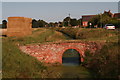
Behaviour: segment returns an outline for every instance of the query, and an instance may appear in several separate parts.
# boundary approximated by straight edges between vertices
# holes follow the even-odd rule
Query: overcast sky
[[[14,2],[15,0],[2,0],[2,8],[1,8],[1,3],[0,3],[0,10],[2,10],[2,16],[1,16],[1,14],[0,14],[0,19],[2,17],[2,19],[7,19],[7,17],[10,17],[10,16],[23,16],[23,17],[30,17],[30,18],[41,19],[47,21],[47,22],[57,22],[57,21],[62,21],[65,17],[67,17],[70,12],[72,18],[76,18],[79,19],[82,15],[94,15],[95,14],[103,13],[104,12],[104,10],[111,10],[112,13],[117,13],[118,12],[118,2],[119,0],[109,0],[109,3],[108,0],[101,0],[101,2],[97,2],[95,0],[84,0],[84,2],[82,2],[80,0],[69,0],[69,3],[68,0],[64,0],[64,1],[66,1],[66,2],[63,2],[63,0],[61,0],[62,2],[59,1],[59,2],[54,2],[59,0],[44,0],[44,2],[35,2],[35,1],[38,1],[38,0],[29,0],[29,2],[27,2],[28,0],[24,0],[24,1],[26,1],[26,2]],[[23,1],[23,0],[17,0],[17,1]],[[39,1],[43,1],[43,0],[39,0]],[[30,1],[34,1],[34,2],[30,2]],[[74,1],[74,2],[70,2],[70,1]],[[13,2],[10,2],[10,1],[13,1]],[[51,3],[50,1],[52,1]],[[102,1],[104,1],[103,3]],[[45,2],[45,1],[47,1]],[[82,0],[83,1],[83,0]]]

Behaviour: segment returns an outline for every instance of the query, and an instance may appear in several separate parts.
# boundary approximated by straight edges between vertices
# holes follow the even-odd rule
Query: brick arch
[[[74,49],[80,53],[81,62],[83,62],[84,59],[83,58],[85,57],[84,53],[86,49],[87,51],[87,49],[91,51],[93,53],[97,50],[101,48],[102,47],[96,44],[97,43],[90,42],[84,43],[86,42],[75,42],[69,43],[71,42],[67,43],[68,42],[64,43],[61,43],[57,44],[59,43],[55,44],[57,43],[50,44],[52,43],[48,44],[49,43],[45,44],[37,45],[32,45],[20,46],[20,49],[24,52],[32,56],[37,58],[39,61],[49,63],[54,63],[59,62],[57,63],[62,63],[62,56],[65,51],[69,49]]]
[[[67,47],[63,49],[60,53],[60,62],[62,65],[62,60],[63,54],[66,50],[70,49],[74,49],[79,52],[81,61],[82,63],[84,59],[83,60],[84,55],[84,51],[81,49],[74,47]]]

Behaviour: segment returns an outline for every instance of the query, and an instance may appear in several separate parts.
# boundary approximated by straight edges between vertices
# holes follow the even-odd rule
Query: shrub
[[[120,48],[119,44],[117,43],[107,43],[107,44],[103,46],[101,50],[96,52],[96,53],[90,55],[86,55],[91,53],[87,51],[85,54],[86,54],[85,61],[83,63],[85,64],[85,68],[86,67],[94,72],[95,77],[100,78],[116,78],[120,75],[120,71],[118,70],[120,70],[118,66],[119,66],[119,61],[118,61],[120,57],[120,55],[118,49],[119,48]]]

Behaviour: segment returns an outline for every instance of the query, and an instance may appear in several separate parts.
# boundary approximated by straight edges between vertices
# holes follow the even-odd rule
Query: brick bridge
[[[31,44],[23,46],[20,46],[20,49],[25,53],[37,58],[39,61],[49,63],[54,63],[58,62],[62,64],[62,56],[65,51],[69,49],[74,49],[78,51],[80,55],[81,63],[84,59],[82,58],[85,57],[84,52],[87,50],[89,50],[94,53],[97,49],[100,49],[100,45],[99,47],[98,43],[93,42],[89,42],[73,41],[69,41],[65,42],[52,42],[51,44],[51,42],[43,44]]]

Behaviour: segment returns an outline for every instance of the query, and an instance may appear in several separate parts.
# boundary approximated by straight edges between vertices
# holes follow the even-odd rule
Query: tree
[[[63,26],[63,22],[58,22],[60,28],[61,27]]]
[[[32,28],[38,28],[39,27],[37,21],[38,20],[33,19],[32,22]]]
[[[34,19],[32,21],[32,28],[45,27],[48,23],[43,20],[41,20],[39,19],[38,21]]]
[[[93,24],[91,25],[93,26],[97,25],[97,27],[101,27],[102,25],[101,19],[101,15],[99,14],[95,16],[88,22]]]
[[[42,20],[38,20],[38,23],[39,27],[46,27],[44,26],[48,23]]]
[[[8,21],[4,20],[2,22],[2,28],[7,28],[7,22]]]
[[[81,26],[82,26],[82,19],[78,19],[78,25]]]
[[[93,17],[90,21],[93,25],[99,25],[100,23],[100,15],[97,15]]]
[[[54,23],[56,28],[57,26],[58,28],[58,23],[57,22]]]
[[[112,20],[112,19],[108,14],[104,13],[105,14],[99,14],[93,17],[89,22],[90,24],[91,22],[93,26],[97,25],[99,27],[103,27],[104,25],[110,23],[108,22]]]
[[[49,25],[49,27],[55,27],[55,26],[53,22],[51,22],[47,25]]]
[[[104,14],[103,14],[102,13],[100,20],[101,25],[102,23],[102,28],[106,23],[107,25],[112,18],[108,15]]]
[[[64,25],[62,26],[70,26],[70,22],[71,18],[70,17],[66,17],[63,21],[63,23]]]
[[[78,24],[78,23],[77,19],[71,19],[70,21],[70,25],[73,26],[77,26]]]

